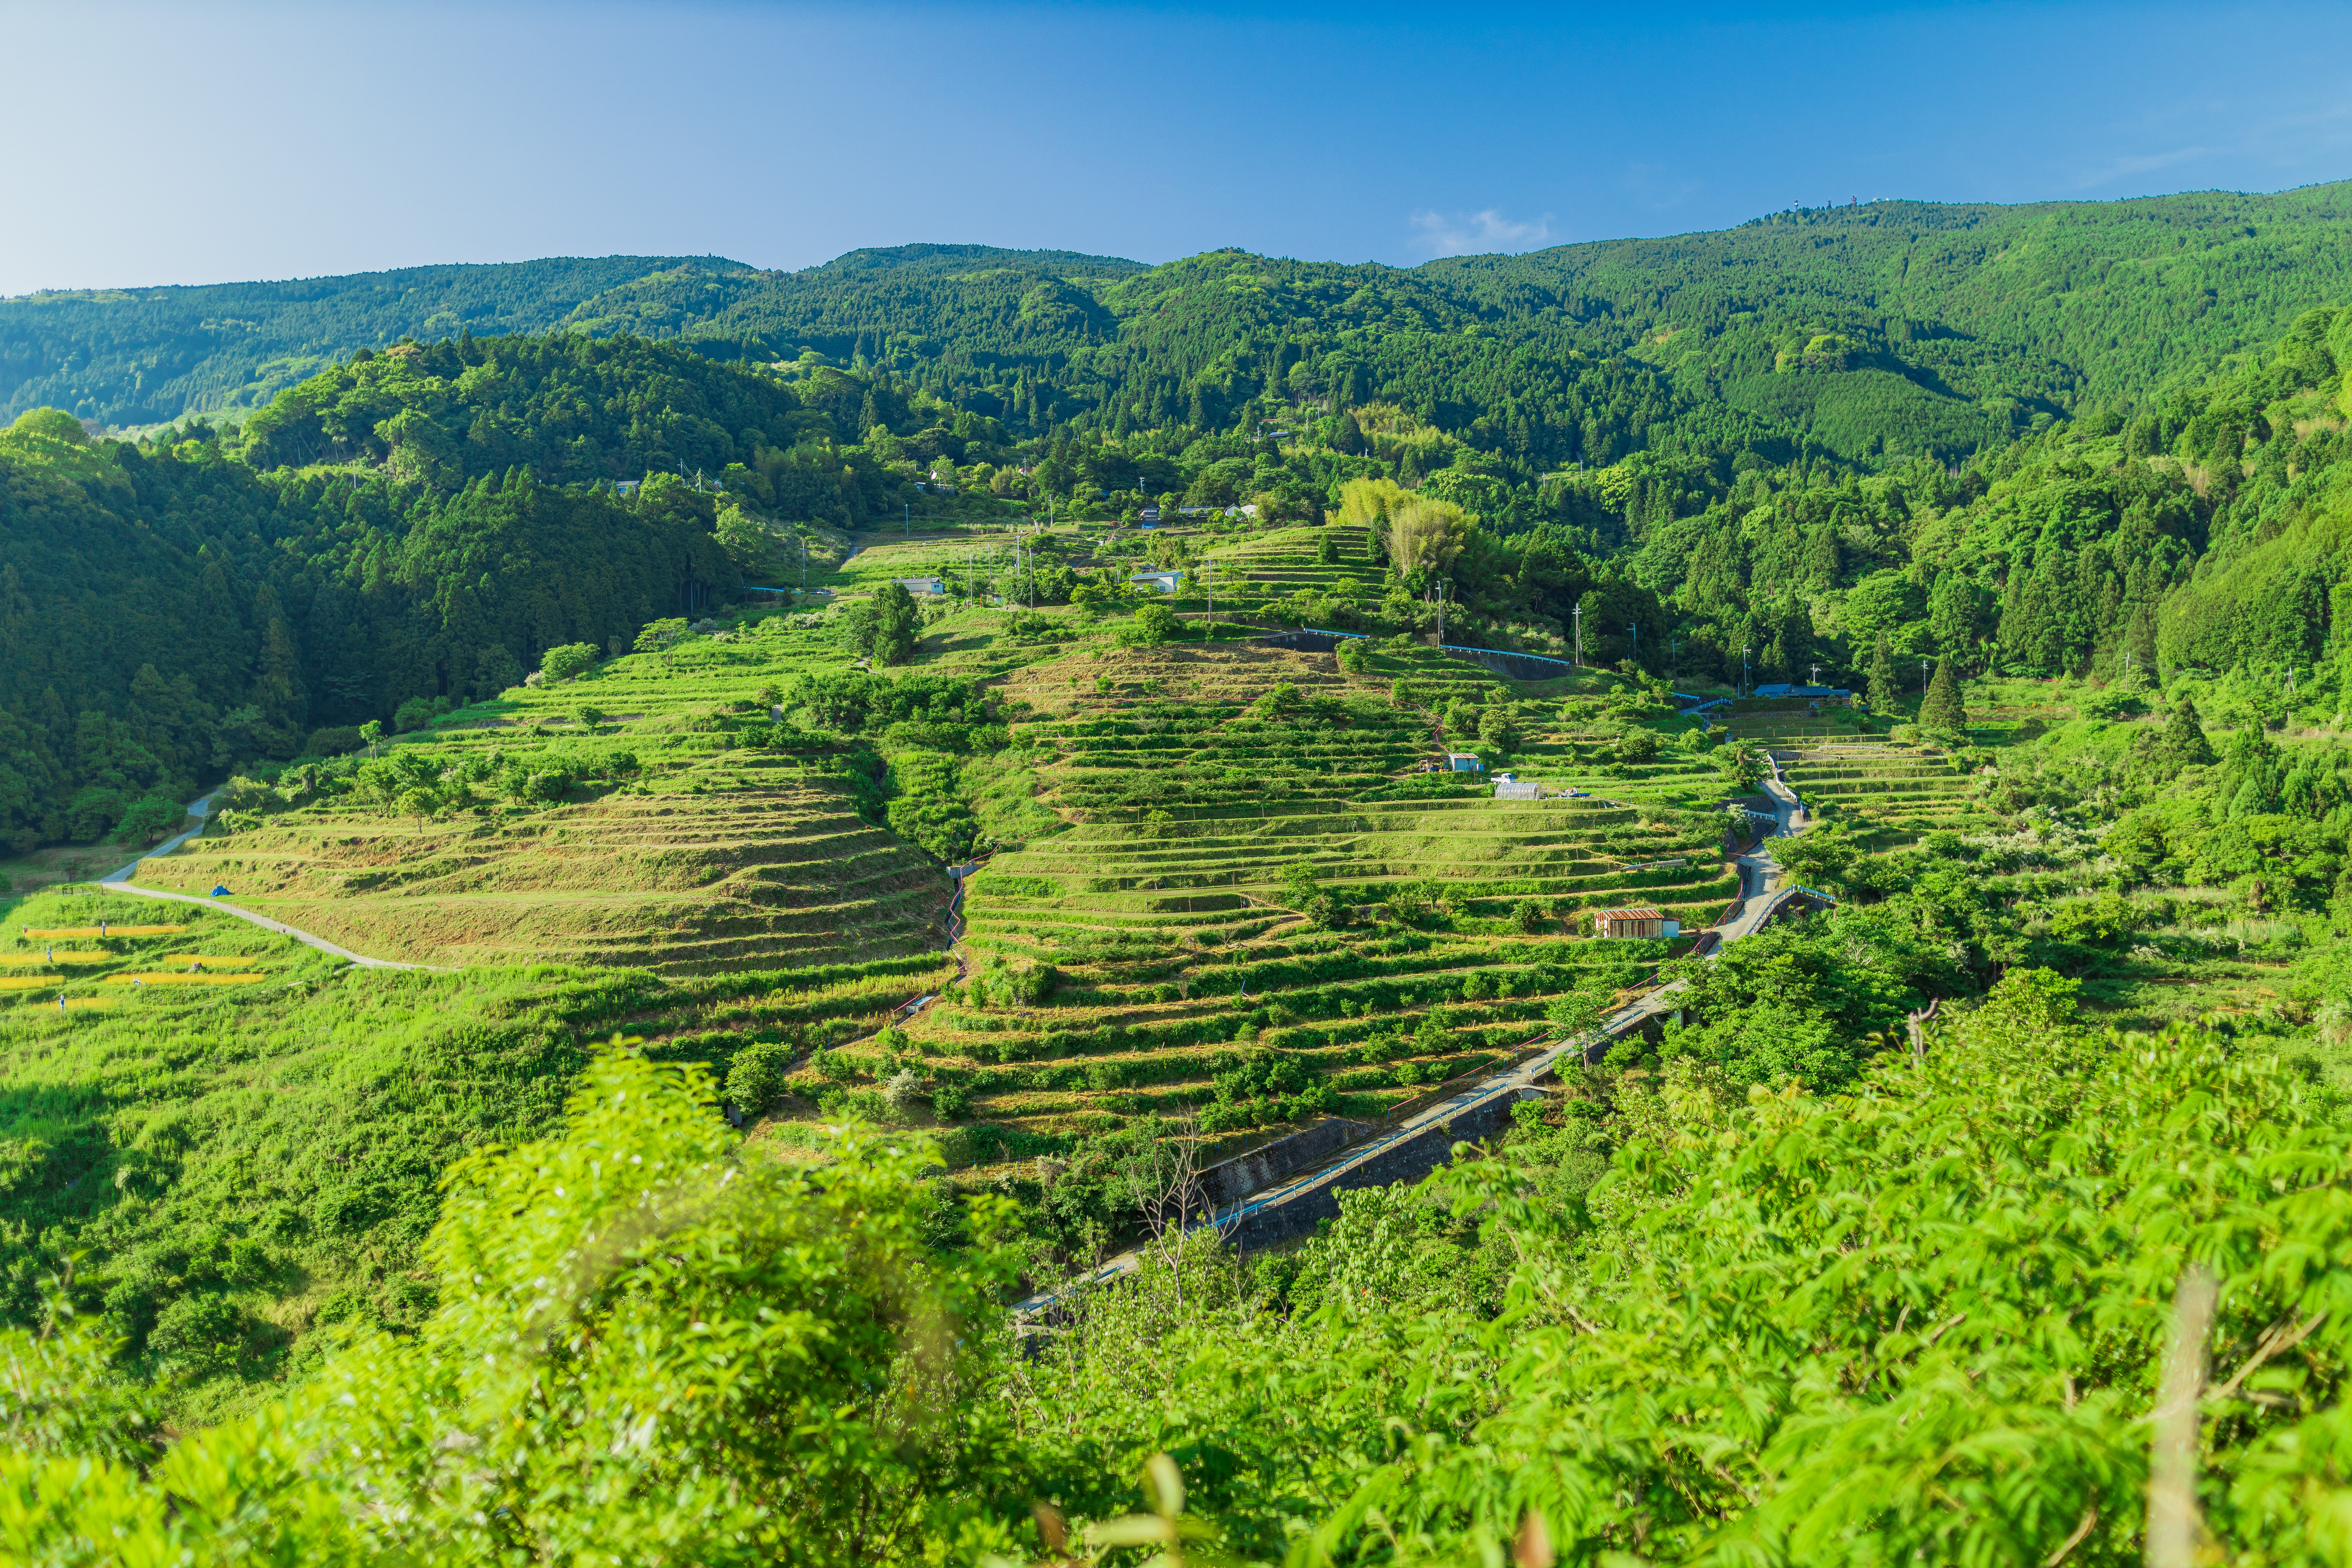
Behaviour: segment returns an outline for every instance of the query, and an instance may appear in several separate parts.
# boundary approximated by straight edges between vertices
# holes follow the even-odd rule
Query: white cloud
[[[2137,175],[2169,168],[2184,163],[2210,156],[2212,150],[2202,146],[2193,146],[2159,153],[2121,156],[2112,159],[2104,166],[2078,173],[2071,182],[2072,190],[2088,190]]]
[[[1441,257],[1529,248],[1543,243],[1550,237],[1551,214],[1527,222],[1509,219],[1498,209],[1490,207],[1475,213],[1443,214],[1430,209],[1412,215],[1410,222],[1417,232],[1414,244],[1431,256]]]

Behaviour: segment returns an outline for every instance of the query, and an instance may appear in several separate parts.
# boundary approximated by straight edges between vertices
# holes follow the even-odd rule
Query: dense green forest
[[[1636,449],[1957,459],[2087,406],[2121,405],[2279,334],[2301,307],[2352,291],[2344,258],[2347,188],[2338,184],[2263,196],[2210,193],[2116,202],[1986,205],[1886,201],[1853,207],[1790,210],[1717,233],[1574,245],[1519,256],[1447,258],[1412,268],[1302,262],[1221,250],[1158,267],[1074,253],[930,245],[857,251],[803,272],[768,272],[712,258],[557,260],[202,289],[46,294],[0,303],[0,413],[48,405],[114,424],[140,424],[253,403],[353,350],[469,331],[489,336],[553,327],[700,340],[709,353],[789,360],[814,347],[841,364],[883,366],[1032,436],[1064,425],[1111,433],[1177,423],[1220,429],[1295,401],[1392,402],[1529,478],[1574,464],[1601,468]]]
[[[1133,273],[982,254],[962,272],[914,280],[866,252],[806,272],[732,279],[733,303],[682,331],[880,363],[986,401],[974,405],[1034,431],[1066,422],[1114,431],[1173,423],[1228,426],[1255,400],[1392,401],[1528,478],[1570,464],[1602,467],[1633,451],[1762,451],[1780,460],[1818,450],[1852,461],[1920,454],[1953,460],[2088,405],[2126,404],[2231,352],[2271,341],[2306,304],[2344,296],[2347,186],[2327,185],[2268,196],[2214,195],[2008,207],[1896,202],[1780,213],[1721,233],[1570,246],[1523,256],[1452,258],[1409,269],[1280,260],[1223,250]]]
[[[50,405],[115,426],[167,423],[188,414],[253,405],[362,347],[388,347],[405,337],[436,338],[467,331],[491,335],[544,331],[565,319],[582,300],[649,275],[675,270],[740,272],[747,269],[720,258],[613,257],[599,259],[557,258],[517,264],[427,267],[334,278],[187,287],[55,289],[0,301],[0,415]]]
[[[509,434],[484,418],[451,433],[428,419],[464,362],[447,347],[384,358],[420,401],[384,424],[401,461],[377,468],[257,468],[226,451],[218,433],[198,424],[146,444],[89,440],[76,422],[49,409],[26,415],[0,437],[0,624],[5,626],[7,761],[0,784],[0,830],[21,848],[43,839],[99,837],[131,815],[170,822],[194,786],[244,761],[292,758],[317,731],[393,719],[403,702],[459,700],[518,684],[549,645],[626,643],[646,621],[703,608],[740,580],[713,533],[716,498],[667,473],[625,499],[607,487],[545,485],[508,451],[517,441],[536,453],[534,430]],[[683,385],[650,370],[667,363],[688,379],[742,381],[677,349],[569,338],[572,361],[645,360],[639,379],[665,399],[655,408],[590,422],[561,449],[574,454],[602,433],[646,468],[678,447],[733,453],[735,442]],[[266,453],[311,437],[289,396],[282,419],[254,432]],[[789,441],[792,403],[779,394],[748,418]],[[556,372],[550,395],[569,415],[574,395]],[[747,413],[721,399],[716,413]]]

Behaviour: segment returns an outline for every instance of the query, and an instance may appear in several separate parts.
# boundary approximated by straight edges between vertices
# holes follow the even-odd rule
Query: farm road
[[[197,825],[139,857],[99,883],[107,891],[163,900],[184,902],[221,911],[359,966],[412,970],[435,970],[437,966],[373,958],[359,954],[316,935],[215,899],[140,887],[131,881],[142,860],[167,856],[182,845],[203,832],[211,797],[210,794],[189,804],[188,814]]]

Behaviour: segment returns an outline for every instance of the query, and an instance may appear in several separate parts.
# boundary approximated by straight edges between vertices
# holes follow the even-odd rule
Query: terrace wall
[[[1312,1234],[1323,1219],[1339,1217],[1339,1192],[1419,1179],[1447,1161],[1454,1143],[1468,1139],[1484,1139],[1502,1131],[1519,1095],[1501,1093],[1388,1147],[1365,1163],[1336,1172],[1318,1186],[1299,1192],[1285,1203],[1259,1210],[1244,1217],[1229,1237],[1233,1246],[1244,1251]]]
[[[1349,1144],[1369,1137],[1377,1130],[1376,1124],[1337,1118],[1327,1120],[1207,1168],[1202,1175],[1213,1204],[1220,1207],[1238,1201],[1292,1174],[1330,1158]]]

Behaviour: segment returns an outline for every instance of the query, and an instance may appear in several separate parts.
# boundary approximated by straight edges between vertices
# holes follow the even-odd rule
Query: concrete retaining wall
[[[1329,1119],[1207,1168],[1202,1174],[1213,1205],[1221,1208],[1280,1182],[1283,1178],[1328,1160],[1349,1145],[1370,1137],[1378,1130],[1375,1124],[1342,1119]]]
[[[1387,1147],[1365,1163],[1333,1173],[1314,1187],[1299,1191],[1283,1205],[1260,1209],[1244,1217],[1230,1235],[1230,1244],[1244,1251],[1313,1233],[1321,1220],[1339,1216],[1339,1192],[1418,1179],[1446,1162],[1455,1142],[1489,1137],[1507,1125],[1511,1107],[1520,1096],[1506,1092]]]

